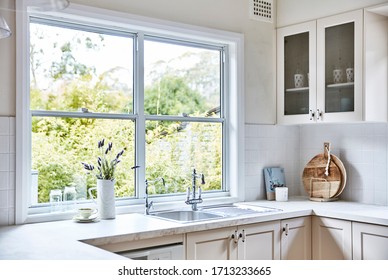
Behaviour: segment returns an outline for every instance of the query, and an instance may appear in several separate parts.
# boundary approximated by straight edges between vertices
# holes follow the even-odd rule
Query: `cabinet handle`
[[[314,110],[309,110],[309,112],[310,120],[314,120],[315,114],[313,111]]]
[[[239,238],[242,238],[242,242],[245,242],[246,236],[245,230],[242,230],[242,233],[240,233]]]
[[[286,236],[288,236],[289,230],[289,226],[287,223],[284,228],[283,226],[283,232],[284,232]]]
[[[322,120],[322,110],[321,112],[318,108],[317,110],[317,120]]]
[[[237,231],[236,229],[234,234],[232,234],[231,238],[233,239],[234,243],[238,243],[239,235],[238,236]]]

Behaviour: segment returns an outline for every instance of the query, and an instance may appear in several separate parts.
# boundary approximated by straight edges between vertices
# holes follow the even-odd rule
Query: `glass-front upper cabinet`
[[[277,49],[277,67],[278,87],[277,98],[278,102],[277,107],[279,123],[299,123],[310,122],[314,115],[313,111],[316,105],[316,21],[305,23],[277,30],[277,40],[278,44]]]
[[[278,123],[283,124],[318,122],[362,121],[362,10],[316,20],[309,22],[277,29],[277,113]]]
[[[334,121],[351,121],[362,120],[362,34],[362,19],[363,15],[361,10],[357,11],[325,18],[321,19],[317,21],[317,102],[317,111],[316,115],[317,119],[327,122]]]

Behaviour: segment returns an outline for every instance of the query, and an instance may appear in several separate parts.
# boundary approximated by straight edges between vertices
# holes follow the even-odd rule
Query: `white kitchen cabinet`
[[[277,111],[278,123],[283,124],[307,123],[314,122],[361,121],[363,116],[362,92],[363,80],[363,11],[359,10],[300,24],[277,29]]]
[[[365,9],[364,18],[364,97],[365,119],[371,121],[381,121],[386,122],[388,119],[388,82],[387,84],[388,71],[388,5],[386,4]]]
[[[311,216],[297,218],[284,220],[281,221],[281,227],[282,231],[281,238],[281,260],[311,260]]]
[[[358,260],[388,260],[388,227],[384,226],[354,222],[353,223],[353,259]]]
[[[275,221],[273,222],[269,222],[257,224],[248,225],[239,227],[239,232],[242,234],[238,248],[238,259],[247,260],[280,260],[280,246],[279,242],[280,236],[280,228],[279,221]]]
[[[186,259],[191,260],[203,260],[207,259],[218,260],[236,260],[238,255],[237,249],[238,243],[233,242],[236,235],[237,227],[229,227],[227,228],[223,228],[203,231],[187,233],[186,236]]]
[[[352,225],[351,221],[342,220],[323,217],[313,216],[312,219],[312,255],[314,260],[352,260]]]
[[[295,123],[306,123],[314,121],[313,113],[316,109],[316,21],[309,22],[278,29],[277,34],[277,107],[278,123],[284,124]],[[303,80],[296,84],[295,81],[295,75],[302,75]]]
[[[186,256],[188,260],[233,260],[237,259],[242,260],[272,260],[280,258],[280,222],[277,221],[263,223],[217,229],[197,232],[187,233],[186,238]]]

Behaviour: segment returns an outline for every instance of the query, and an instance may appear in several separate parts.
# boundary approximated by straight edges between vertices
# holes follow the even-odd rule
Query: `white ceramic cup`
[[[97,213],[99,211],[96,209],[87,207],[83,207],[78,209],[78,214],[81,218],[86,219],[90,218],[91,215],[92,217],[92,215]]]
[[[354,82],[354,69],[352,68],[347,68],[346,71],[347,82],[350,83],[350,82]]]
[[[341,69],[337,69],[333,70],[333,82],[336,83],[342,83],[343,81],[343,70]]]
[[[295,74],[294,77],[295,88],[299,88],[304,87],[305,81],[304,83],[305,78],[303,74]]]
[[[278,187],[276,188],[275,189],[275,200],[278,201],[288,201],[288,188],[286,187]]]

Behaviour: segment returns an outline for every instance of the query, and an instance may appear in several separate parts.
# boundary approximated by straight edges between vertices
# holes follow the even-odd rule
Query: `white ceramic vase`
[[[98,212],[101,219],[114,219],[116,214],[115,211],[115,188],[114,190],[115,181],[98,179],[97,182],[97,187],[95,188],[91,188],[89,189],[89,193],[93,200],[93,201],[97,203],[98,208]],[[97,202],[93,197],[91,191],[94,189],[98,190],[97,191]]]

